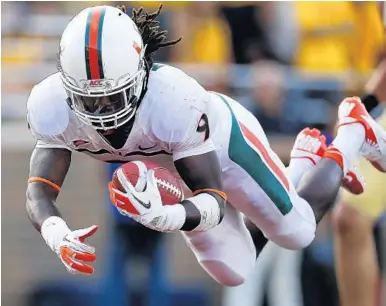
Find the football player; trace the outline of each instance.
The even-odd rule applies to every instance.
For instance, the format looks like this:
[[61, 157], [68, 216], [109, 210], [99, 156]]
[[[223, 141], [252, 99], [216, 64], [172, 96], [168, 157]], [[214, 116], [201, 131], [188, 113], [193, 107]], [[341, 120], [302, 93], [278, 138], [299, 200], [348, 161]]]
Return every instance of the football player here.
[[[254, 265], [257, 253], [243, 219], [242, 213], [263, 232], [266, 238], [285, 248], [298, 249], [308, 246], [314, 238], [316, 226], [333, 202], [344, 178], [349, 171], [351, 160], [360, 155], [376, 163], [380, 169], [386, 169], [386, 133], [370, 117], [358, 98], [344, 99], [339, 110], [340, 125], [337, 136], [331, 147], [324, 149], [324, 140], [319, 131], [306, 129], [297, 137], [290, 165], [287, 170], [270, 147], [262, 128], [255, 117], [234, 100], [222, 94], [207, 91], [194, 80], [179, 69], [154, 63], [152, 56], [160, 47], [176, 44], [179, 40], [166, 42], [166, 31], [160, 31], [156, 19], [160, 11], [150, 14], [135, 9], [131, 18], [121, 9], [108, 6], [97, 6], [84, 9], [70, 21], [61, 37], [59, 55], [59, 72], [48, 77], [33, 88], [27, 103], [29, 127], [37, 142], [31, 158], [27, 192], [27, 211], [32, 222], [52, 250], [56, 252], [69, 271], [90, 274], [94, 269], [87, 263], [96, 260], [95, 250], [84, 241], [97, 230], [97, 226], [72, 231], [62, 218], [55, 202], [70, 165], [72, 151], [82, 152], [93, 158], [107, 162], [124, 162], [135, 160], [152, 159], [180, 177], [193, 193], [180, 203], [170, 206], [162, 206], [152, 170], [147, 173], [147, 188], [143, 192], [136, 191], [119, 170], [118, 177], [126, 192], [120, 192], [110, 185], [110, 196], [120, 212], [133, 218], [145, 226], [161, 232], [181, 232], [203, 268], [221, 285], [234, 286], [242, 284]], [[354, 193], [362, 187], [355, 178], [346, 186]], [[324, 157], [318, 160], [322, 151]]]

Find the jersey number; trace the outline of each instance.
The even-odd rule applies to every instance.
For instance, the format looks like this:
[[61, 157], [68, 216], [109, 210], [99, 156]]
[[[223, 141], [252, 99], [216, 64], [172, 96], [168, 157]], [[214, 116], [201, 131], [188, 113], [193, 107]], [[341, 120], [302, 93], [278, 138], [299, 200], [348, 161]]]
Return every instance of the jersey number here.
[[202, 114], [202, 115], [199, 121], [198, 126], [196, 131], [200, 133], [204, 133], [204, 141], [205, 141], [209, 138], [210, 132], [208, 120], [208, 118], [206, 114]]

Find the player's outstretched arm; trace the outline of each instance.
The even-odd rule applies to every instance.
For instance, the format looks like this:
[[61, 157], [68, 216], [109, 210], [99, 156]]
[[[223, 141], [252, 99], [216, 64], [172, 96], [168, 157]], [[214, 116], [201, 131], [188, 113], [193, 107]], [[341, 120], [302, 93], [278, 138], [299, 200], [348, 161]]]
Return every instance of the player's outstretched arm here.
[[26, 194], [27, 198], [26, 205], [28, 215], [35, 228], [40, 232], [43, 222], [48, 218], [52, 216], [62, 217], [55, 203], [57, 197], [69, 169], [71, 161], [71, 151], [66, 149], [54, 148], [35, 148], [32, 154], [30, 162], [30, 171], [27, 190]]
[[55, 202], [68, 171], [71, 161], [71, 151], [59, 148], [35, 148], [32, 154], [30, 162], [30, 173], [26, 195], [27, 199], [26, 204], [27, 213], [34, 226], [42, 235], [48, 245], [59, 257], [67, 269], [72, 273], [92, 274], [94, 269], [90, 266], [81, 262], [82, 261], [90, 262], [96, 260], [95, 249], [84, 242], [86, 238], [94, 234], [98, 227], [94, 225], [88, 228], [74, 231], [70, 230], [64, 220], [63, 220]]

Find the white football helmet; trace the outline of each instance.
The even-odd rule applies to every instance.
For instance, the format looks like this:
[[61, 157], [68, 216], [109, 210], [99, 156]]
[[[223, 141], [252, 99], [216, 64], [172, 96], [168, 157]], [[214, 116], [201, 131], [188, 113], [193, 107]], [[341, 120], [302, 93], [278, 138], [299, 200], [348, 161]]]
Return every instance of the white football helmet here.
[[137, 109], [137, 103], [140, 97], [146, 77], [146, 69], [144, 57], [145, 49], [141, 36], [137, 27], [130, 17], [119, 9], [108, 6], [97, 6], [84, 9], [70, 21], [63, 33], [60, 43], [59, 62], [59, 68], [64, 86], [69, 96], [71, 108], [80, 119], [95, 128], [104, 130], [115, 129], [132, 119]]

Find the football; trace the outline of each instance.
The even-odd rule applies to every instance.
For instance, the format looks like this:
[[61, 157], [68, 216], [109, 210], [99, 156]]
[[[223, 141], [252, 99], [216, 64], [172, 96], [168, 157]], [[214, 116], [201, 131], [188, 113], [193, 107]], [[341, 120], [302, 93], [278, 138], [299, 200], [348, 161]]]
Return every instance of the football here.
[[113, 184], [119, 191], [125, 192], [118, 179], [117, 174], [118, 169], [122, 169], [126, 177], [131, 183], [137, 191], [143, 191], [146, 186], [146, 174], [148, 170], [152, 169], [154, 170], [156, 182], [160, 193], [163, 205], [172, 205], [181, 202], [184, 197], [182, 184], [179, 179], [174, 176], [169, 170], [153, 162], [147, 161], [133, 161], [124, 164], [115, 170], [112, 179]]

